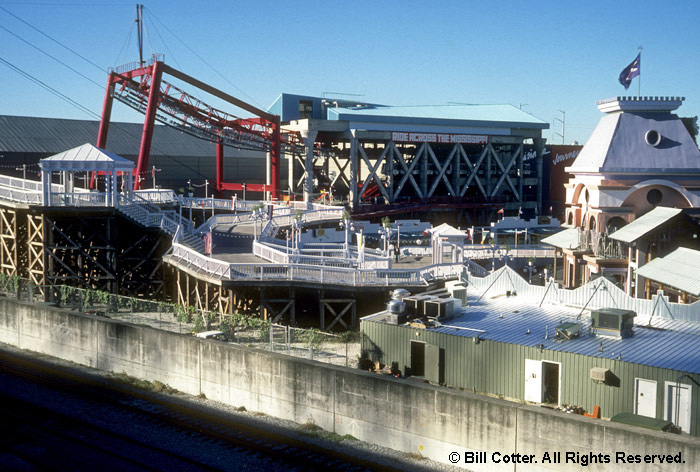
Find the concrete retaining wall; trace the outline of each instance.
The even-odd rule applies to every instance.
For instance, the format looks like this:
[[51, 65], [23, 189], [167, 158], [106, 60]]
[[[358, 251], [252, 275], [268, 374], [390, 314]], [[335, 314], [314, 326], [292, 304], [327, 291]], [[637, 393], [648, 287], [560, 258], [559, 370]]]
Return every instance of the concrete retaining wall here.
[[[517, 404], [428, 385], [305, 360], [239, 346], [76, 314], [61, 310], [0, 299], [0, 342], [61, 358], [106, 371], [121, 372], [152, 381], [157, 380], [189, 394], [205, 394], [208, 398], [302, 423], [312, 422], [327, 430], [408, 452], [420, 454], [447, 463], [452, 452], [460, 465], [476, 471], [578, 470], [592, 457], [609, 463], [587, 465], [585, 470], [665, 471], [696, 470], [700, 463], [700, 439], [653, 432], [530, 406]], [[685, 464], [644, 464], [645, 454], [679, 455]], [[532, 455], [537, 464], [503, 463], [503, 457], [515, 453]], [[485, 463], [464, 464], [466, 452], [485, 451]], [[639, 454], [641, 463], [621, 464], [617, 453], [634, 456]], [[556, 463], [558, 451], [561, 463]]]

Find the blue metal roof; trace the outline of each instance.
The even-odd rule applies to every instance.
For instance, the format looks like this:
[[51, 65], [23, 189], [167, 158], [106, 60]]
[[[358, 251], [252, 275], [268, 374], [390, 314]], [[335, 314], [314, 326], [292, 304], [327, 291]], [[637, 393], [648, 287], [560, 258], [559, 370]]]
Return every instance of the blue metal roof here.
[[[575, 322], [580, 310], [556, 305], [525, 305], [521, 296], [491, 300], [471, 301], [461, 314], [432, 331], [459, 336], [474, 337], [478, 334], [481, 339], [535, 347], [542, 344], [544, 350], [569, 352], [594, 357], [611, 359], [690, 373], [700, 374], [700, 324], [656, 318], [652, 319], [649, 327], [649, 319], [635, 318], [634, 336], [622, 339], [589, 335], [590, 317], [585, 314], [577, 321], [584, 324], [580, 338], [567, 341], [554, 340], [555, 327], [565, 322]], [[450, 326], [480, 330], [485, 332], [470, 331], [455, 329]]]
[[360, 121], [369, 122], [410, 124], [417, 123], [426, 124], [461, 126], [482, 126], [508, 128], [524, 128], [545, 129], [549, 128], [549, 124], [511, 105], [428, 105], [424, 106], [383, 106], [342, 108], [327, 108], [328, 120]]

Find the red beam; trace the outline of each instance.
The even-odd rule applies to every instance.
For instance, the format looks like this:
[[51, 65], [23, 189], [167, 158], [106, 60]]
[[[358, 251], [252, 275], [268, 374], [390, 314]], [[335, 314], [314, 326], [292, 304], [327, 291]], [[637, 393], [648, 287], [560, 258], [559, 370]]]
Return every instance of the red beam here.
[[271, 191], [271, 186], [264, 184], [247, 184], [235, 183], [221, 182], [221, 190], [242, 191], [245, 185], [246, 191], [250, 191], [261, 192]]
[[216, 157], [216, 189], [219, 193], [223, 190], [222, 188], [224, 172], [224, 146], [222, 140], [217, 140]]
[[281, 142], [280, 117], [275, 114], [272, 125], [273, 129], [272, 136], [271, 163], [271, 200], [275, 200], [279, 198], [279, 192], [281, 185], [280, 175], [281, 159]]
[[156, 115], [160, 98], [160, 84], [162, 76], [162, 62], [156, 61], [153, 65], [148, 101], [143, 129], [134, 185], [134, 190], [139, 190], [141, 187], [141, 177], [147, 168], [148, 164]]
[[[101, 149], [105, 149], [108, 135], [113, 103], [114, 81], [115, 77], [113, 73], [109, 73], [106, 90], [103, 104], [103, 108], [98, 135], [96, 146]], [[95, 172], [91, 172], [89, 187], [92, 189], [96, 188], [96, 176]]]
[[217, 89], [163, 63], [162, 64], [164, 68], [163, 72], [173, 76], [200, 89], [251, 113], [268, 120], [269, 121], [273, 121], [276, 115], [271, 114], [265, 111], [251, 105], [224, 92]]

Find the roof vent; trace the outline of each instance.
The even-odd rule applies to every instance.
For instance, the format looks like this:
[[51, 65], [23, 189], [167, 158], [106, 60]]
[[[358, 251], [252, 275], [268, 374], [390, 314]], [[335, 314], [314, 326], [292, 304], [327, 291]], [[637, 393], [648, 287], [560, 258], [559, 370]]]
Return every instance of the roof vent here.
[[655, 147], [659, 145], [662, 139], [662, 138], [661, 134], [657, 131], [652, 129], [653, 130], [648, 130], [645, 134], [644, 139], [645, 137], [645, 142], [649, 145]]
[[571, 340], [575, 338], [578, 338], [583, 327], [581, 323], [567, 322], [555, 327], [555, 339], [562, 340]]

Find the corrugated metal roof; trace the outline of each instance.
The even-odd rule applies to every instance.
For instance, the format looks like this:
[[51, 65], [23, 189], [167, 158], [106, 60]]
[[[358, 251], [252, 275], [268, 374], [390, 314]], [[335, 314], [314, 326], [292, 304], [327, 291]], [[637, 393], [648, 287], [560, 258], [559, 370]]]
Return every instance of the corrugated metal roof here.
[[700, 297], [700, 251], [690, 249], [681, 247], [664, 257], [654, 259], [637, 270], [638, 274], [644, 277], [664, 285], [679, 289], [696, 297]]
[[[36, 153], [52, 155], [74, 148], [88, 142], [96, 143], [99, 126], [99, 121], [14, 116], [0, 115], [0, 152], [13, 152]], [[209, 157], [217, 155], [215, 144], [184, 134], [169, 127], [159, 125], [155, 127], [151, 155]], [[106, 149], [120, 156], [138, 156], [143, 125], [136, 123], [124, 123], [112, 122], [110, 125]], [[235, 154], [235, 150], [231, 151], [227, 150], [227, 154]]]
[[442, 124], [468, 125], [466, 126], [485, 125], [493, 127], [513, 127], [547, 129], [549, 124], [511, 105], [430, 105], [426, 106], [386, 106], [345, 108], [341, 107], [328, 109], [328, 120], [337, 120], [385, 122], [408, 122], [432, 120], [445, 122]]
[[[571, 166], [566, 169], [571, 173], [584, 172], [605, 172], [628, 173], [668, 172], [700, 174], [698, 163], [700, 159], [700, 152], [680, 119], [675, 114], [667, 113], [622, 112], [603, 116], [589, 139]], [[646, 133], [651, 130], [656, 130], [663, 138], [657, 146], [648, 145], [645, 139]]]
[[579, 245], [579, 232], [577, 228], [570, 228], [559, 232], [541, 240], [540, 242], [564, 249], [576, 249]]
[[[652, 318], [648, 327], [648, 319], [635, 321], [643, 321], [645, 325], [635, 324], [633, 337], [622, 339], [596, 336], [589, 333], [590, 318], [586, 316], [576, 319], [580, 310], [557, 305], [546, 305], [540, 306], [524, 304], [521, 297], [484, 299], [478, 302], [472, 301], [462, 314], [434, 331], [465, 337], [474, 337], [478, 334], [480, 339], [536, 347], [541, 344], [544, 350], [569, 352], [594, 357], [620, 360], [638, 364], [700, 374], [700, 324]], [[566, 322], [578, 322], [584, 325], [580, 338], [569, 341], [554, 340], [555, 327]], [[454, 329], [449, 325], [483, 332]]]
[[657, 207], [644, 215], [636, 219], [622, 228], [609, 235], [609, 238], [627, 243], [634, 242], [667, 222], [682, 212], [681, 209], [662, 207]]

